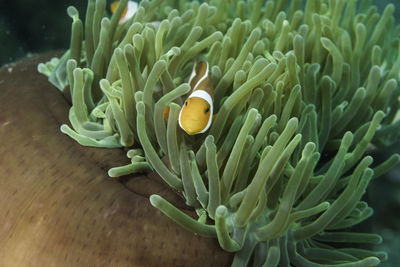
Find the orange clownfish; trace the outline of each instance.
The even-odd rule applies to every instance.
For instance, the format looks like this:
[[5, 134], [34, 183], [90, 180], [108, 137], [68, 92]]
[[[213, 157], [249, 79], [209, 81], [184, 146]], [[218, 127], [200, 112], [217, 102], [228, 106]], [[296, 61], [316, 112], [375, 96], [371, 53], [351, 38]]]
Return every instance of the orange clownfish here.
[[203, 133], [209, 129], [213, 119], [213, 99], [214, 95], [213, 90], [213, 86], [210, 75], [208, 62], [204, 61], [201, 61], [194, 65], [194, 66], [188, 82], [191, 88], [189, 95], [181, 109], [179, 114], [178, 121], [180, 126], [187, 134], [191, 135]]
[[[123, 13], [119, 22], [119, 24], [122, 24], [129, 20], [136, 12], [138, 8], [138, 4], [136, 2], [132, 1], [128, 1], [127, 5]], [[114, 1], [110, 6], [111, 12], [114, 14], [118, 6], [120, 1]]]

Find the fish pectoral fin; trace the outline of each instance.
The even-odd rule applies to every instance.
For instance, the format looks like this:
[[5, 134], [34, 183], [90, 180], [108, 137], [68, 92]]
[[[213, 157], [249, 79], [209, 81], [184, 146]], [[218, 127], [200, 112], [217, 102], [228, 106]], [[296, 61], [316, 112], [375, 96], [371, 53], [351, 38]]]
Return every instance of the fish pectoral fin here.
[[164, 109], [163, 113], [163, 117], [165, 121], [169, 121], [168, 120], [170, 109], [170, 107], [168, 106]]

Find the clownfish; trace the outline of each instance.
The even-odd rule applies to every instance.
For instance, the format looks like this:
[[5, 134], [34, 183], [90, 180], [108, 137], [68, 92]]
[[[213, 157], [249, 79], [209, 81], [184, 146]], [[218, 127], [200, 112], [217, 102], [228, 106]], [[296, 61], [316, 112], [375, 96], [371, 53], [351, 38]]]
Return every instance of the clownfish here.
[[[132, 18], [137, 11], [138, 9], [138, 3], [133, 1], [128, 1], [127, 5], [123, 13], [119, 22], [119, 25], [121, 25], [128, 21], [131, 17]], [[114, 1], [110, 6], [110, 7], [112, 14], [114, 14], [120, 2], [121, 1]], [[156, 29], [159, 27], [160, 23], [159, 21], [153, 21], [149, 23], [152, 24], [153, 24]]]
[[[213, 119], [213, 99], [214, 95], [213, 90], [214, 90], [210, 75], [208, 62], [204, 61], [200, 61], [194, 65], [193, 69], [188, 82], [191, 88], [189, 94], [180, 111], [178, 119], [179, 125], [187, 134], [191, 135], [203, 133], [209, 129]], [[164, 111], [164, 118], [168, 118], [169, 108]]]
[[[124, 23], [130, 19], [136, 12], [138, 8], [138, 4], [136, 2], [132, 1], [128, 1], [127, 5], [123, 13], [119, 22], [120, 25]], [[110, 6], [111, 12], [114, 14], [118, 6], [120, 1], [114, 1]]]

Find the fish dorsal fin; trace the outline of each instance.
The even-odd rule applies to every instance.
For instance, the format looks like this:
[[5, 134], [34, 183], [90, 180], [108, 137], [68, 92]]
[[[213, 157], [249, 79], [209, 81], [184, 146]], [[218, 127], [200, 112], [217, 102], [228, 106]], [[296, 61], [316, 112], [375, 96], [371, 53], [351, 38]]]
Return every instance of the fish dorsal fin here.
[[192, 72], [188, 81], [191, 87], [192, 91], [193, 91], [199, 88], [197, 88], [200, 84], [203, 81], [208, 77], [209, 73], [208, 67], [209, 67], [207, 62], [203, 61], [201, 61], [197, 63], [196, 62], [193, 68]]
[[194, 86], [193, 82], [194, 84], [194, 79], [196, 75], [196, 67], [197, 63], [196, 62], [193, 66], [193, 68], [189, 78], [188, 82], [191, 88], [192, 90]]

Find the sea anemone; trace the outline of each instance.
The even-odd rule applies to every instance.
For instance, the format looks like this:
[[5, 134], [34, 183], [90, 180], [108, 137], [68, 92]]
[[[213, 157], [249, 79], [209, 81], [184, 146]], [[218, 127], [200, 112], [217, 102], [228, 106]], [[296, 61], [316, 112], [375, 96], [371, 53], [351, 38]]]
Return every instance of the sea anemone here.
[[[370, 152], [399, 140], [399, 121], [395, 119], [398, 107], [400, 59], [399, 46], [400, 27], [394, 25], [394, 5], [388, 5], [381, 15], [369, 1], [322, 0], [296, 1], [212, 1], [142, 1], [133, 17], [124, 23], [118, 24], [128, 0], [122, 0], [111, 18], [107, 17], [106, 0], [89, 0], [84, 28], [75, 8], [69, 6], [68, 13], [73, 19], [70, 48], [62, 58], [39, 65], [39, 70], [49, 76], [50, 81], [72, 99], [69, 119], [72, 126], [62, 125], [60, 130], [84, 146], [112, 148], [125, 147], [132, 163], [110, 169], [108, 174], [112, 177], [153, 170], [197, 212], [198, 218], [192, 218], [158, 195], [150, 196], [150, 203], [183, 227], [199, 235], [217, 238], [222, 249], [235, 253], [232, 266], [247, 266], [250, 262], [255, 266], [374, 266], [387, 258], [386, 253], [359, 247], [359, 244], [375, 244], [382, 241], [378, 234], [355, 232], [352, 227], [372, 216], [373, 211], [362, 198], [370, 181], [385, 173], [400, 161], [399, 155], [395, 154], [379, 164], [374, 164]], [[210, 130], [202, 135], [189, 136], [182, 131], [177, 123], [179, 110], [190, 88], [186, 82], [197, 57], [203, 57], [210, 65], [211, 78], [215, 86], [214, 108], [217, 112]], [[168, 106], [170, 110], [167, 123], [163, 117], [163, 111]]]

